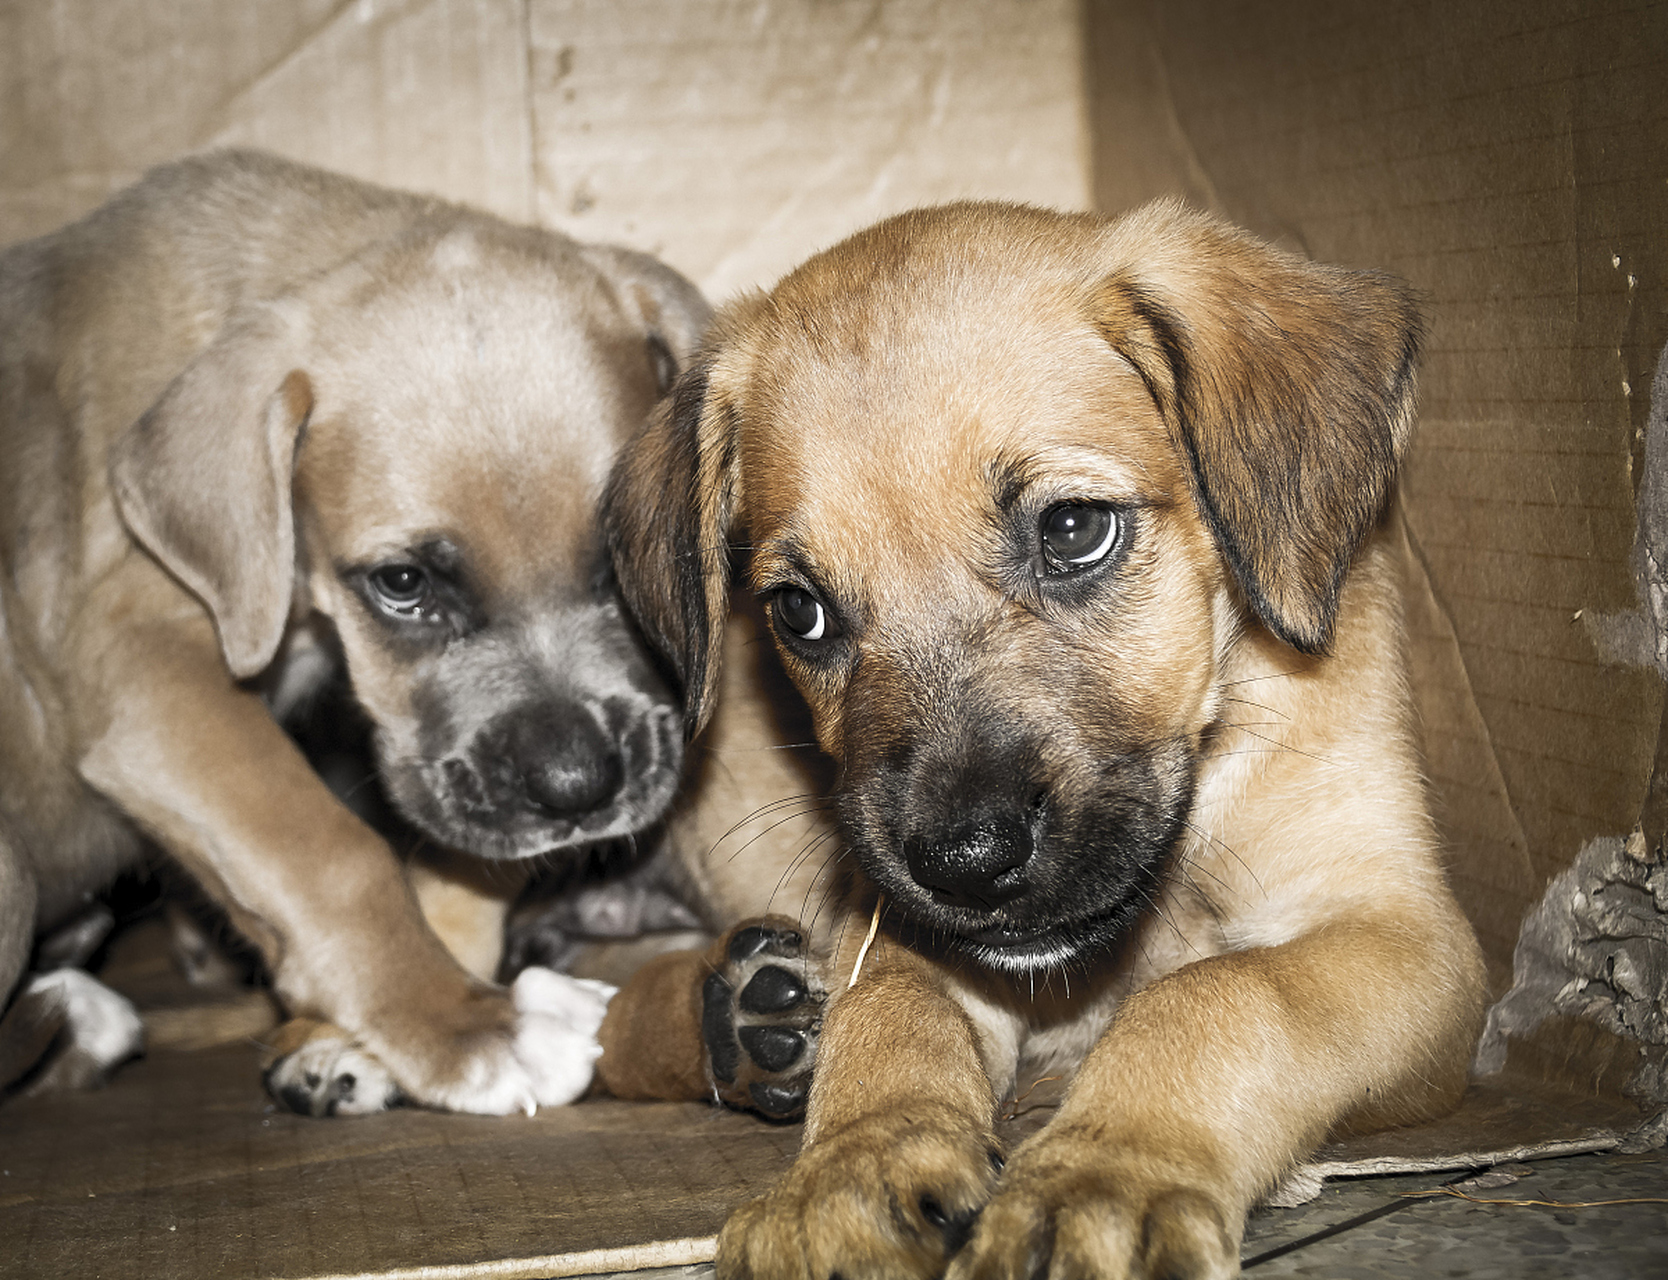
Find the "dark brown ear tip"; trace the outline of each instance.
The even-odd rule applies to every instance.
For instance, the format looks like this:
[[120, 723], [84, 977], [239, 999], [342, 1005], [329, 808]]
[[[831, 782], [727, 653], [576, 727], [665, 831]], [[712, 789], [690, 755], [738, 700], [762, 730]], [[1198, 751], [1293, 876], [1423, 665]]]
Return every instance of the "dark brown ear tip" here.
[[1267, 623], [1276, 636], [1286, 645], [1307, 657], [1323, 658], [1330, 652], [1334, 631], [1333, 618], [1304, 620], [1293, 626], [1289, 620], [1282, 619]]
[[1334, 635], [1338, 606], [1337, 591], [1319, 592], [1299, 602], [1271, 600], [1260, 591], [1253, 589], [1249, 592], [1251, 609], [1275, 637], [1289, 647], [1309, 657], [1324, 657], [1330, 650]]

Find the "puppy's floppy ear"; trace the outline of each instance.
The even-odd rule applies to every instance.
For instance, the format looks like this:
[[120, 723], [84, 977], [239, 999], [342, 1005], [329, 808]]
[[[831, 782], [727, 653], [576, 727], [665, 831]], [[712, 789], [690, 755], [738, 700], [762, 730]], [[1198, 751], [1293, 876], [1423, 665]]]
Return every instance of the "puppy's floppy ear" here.
[[1284, 252], [1213, 219], [1166, 201], [1138, 211], [1109, 230], [1116, 255], [1128, 263], [1103, 282], [1096, 303], [1097, 325], [1144, 378], [1191, 466], [1199, 505], [1252, 607], [1274, 634], [1303, 652], [1321, 652], [1330, 644], [1342, 584], [1356, 549], [1386, 508], [1411, 429], [1421, 320], [1410, 289], [1392, 277], [1317, 264]]
[[648, 254], [612, 245], [587, 245], [581, 253], [612, 281], [623, 304], [644, 328], [663, 396], [670, 389], [676, 376], [689, 363], [712, 317], [712, 310], [695, 285], [675, 270]]
[[683, 686], [687, 732], [692, 738], [710, 718], [716, 693], [731, 578], [728, 541], [736, 508], [736, 415], [712, 384], [717, 354], [709, 350], [679, 377], [671, 396], [661, 401], [643, 432], [621, 452], [604, 495], [602, 517], [616, 573], [628, 605], [654, 647], [671, 661]]
[[225, 661], [236, 678], [253, 676], [270, 664], [281, 642], [292, 603], [296, 577], [296, 549], [292, 505], [292, 478], [296, 448], [314, 401], [307, 375], [291, 366], [298, 348], [294, 317], [274, 305], [253, 307], [229, 320], [215, 340], [171, 382], [157, 402], [113, 444], [110, 459], [110, 477], [120, 513], [136, 539], [207, 606], [215, 623]]

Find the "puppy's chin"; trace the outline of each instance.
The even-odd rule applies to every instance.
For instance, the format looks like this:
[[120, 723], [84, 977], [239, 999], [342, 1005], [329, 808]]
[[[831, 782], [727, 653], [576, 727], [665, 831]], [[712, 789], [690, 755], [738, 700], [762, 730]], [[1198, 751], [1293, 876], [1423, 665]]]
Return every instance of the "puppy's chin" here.
[[680, 715], [670, 705], [626, 708], [616, 704], [599, 708], [597, 718], [615, 749], [607, 777], [554, 793], [555, 785], [536, 775], [537, 754], [504, 750], [502, 734], [482, 734], [464, 747], [441, 755], [383, 759], [382, 771], [393, 803], [407, 821], [448, 847], [491, 860], [521, 860], [624, 839], [654, 826], [666, 813], [679, 786], [684, 733]]

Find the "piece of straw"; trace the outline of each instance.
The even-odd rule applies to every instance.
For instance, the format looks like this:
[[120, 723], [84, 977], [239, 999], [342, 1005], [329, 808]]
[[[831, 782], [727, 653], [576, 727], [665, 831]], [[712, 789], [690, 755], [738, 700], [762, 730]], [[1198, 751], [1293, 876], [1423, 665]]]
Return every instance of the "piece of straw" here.
[[877, 900], [867, 935], [859, 951], [848, 985], [848, 991], [856, 985], [871, 946], [876, 937], [884, 903], [884, 895], [880, 895]]

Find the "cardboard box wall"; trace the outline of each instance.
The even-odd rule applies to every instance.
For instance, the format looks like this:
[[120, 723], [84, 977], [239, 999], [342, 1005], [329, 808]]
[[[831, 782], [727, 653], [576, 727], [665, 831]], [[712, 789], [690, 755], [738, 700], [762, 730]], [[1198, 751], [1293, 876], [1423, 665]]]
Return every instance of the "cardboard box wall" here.
[[[1636, 587], [1635, 496], [1645, 474], [1650, 376], [1667, 337], [1668, 7], [1557, 2], [1240, 4], [1217, 0], [785, 0], [746, 4], [707, 0], [15, 0], [0, 6], [0, 241], [47, 231], [174, 154], [244, 142], [375, 180], [463, 199], [507, 216], [659, 252], [721, 300], [896, 208], [973, 194], [1111, 211], [1177, 192], [1318, 258], [1396, 271], [1422, 290], [1431, 316], [1417, 441], [1404, 486], [1415, 582], [1409, 605], [1417, 699], [1455, 886], [1487, 949], [1496, 995], [1506, 992], [1522, 920], [1593, 839], [1627, 837], [1645, 806], [1664, 708], [1661, 675], [1628, 659], [1651, 628]], [[103, 1259], [115, 1274], [317, 1274], [627, 1248], [618, 1266], [661, 1258], [629, 1248], [703, 1231], [791, 1152], [777, 1130], [695, 1197], [677, 1167], [708, 1140], [621, 1165], [605, 1129], [665, 1120], [539, 1121], [590, 1188], [549, 1209], [553, 1181], [531, 1169], [508, 1176], [538, 1229], [519, 1230], [496, 1198], [441, 1193], [464, 1170], [523, 1168], [529, 1135], [459, 1118], [386, 1117], [342, 1132], [290, 1131], [289, 1175], [274, 1182], [259, 1143], [279, 1118], [235, 1090], [212, 1111], [242, 1137], [216, 1141], [154, 1108], [91, 1161], [40, 1160], [95, 1114], [70, 1102], [0, 1112], [0, 1271], [63, 1275], [63, 1258]], [[1618, 1096], [1652, 1061], [1650, 1050], [1597, 1024], [1561, 1017], [1513, 1039], [1506, 1101], [1558, 1084], [1568, 1119], [1618, 1130], [1632, 1112]], [[105, 1133], [134, 1088], [174, 1103], [221, 1095], [179, 1085], [196, 1060], [158, 1054], [98, 1101]], [[1518, 1106], [1449, 1144], [1535, 1137], [1546, 1113]], [[645, 1212], [656, 1176], [686, 1211], [682, 1217]], [[140, 1249], [138, 1237], [170, 1212], [175, 1230]]]

